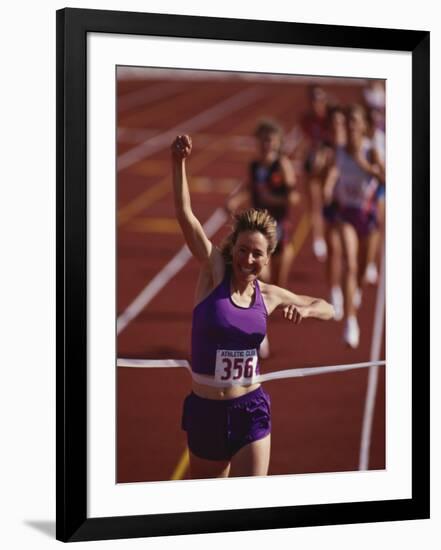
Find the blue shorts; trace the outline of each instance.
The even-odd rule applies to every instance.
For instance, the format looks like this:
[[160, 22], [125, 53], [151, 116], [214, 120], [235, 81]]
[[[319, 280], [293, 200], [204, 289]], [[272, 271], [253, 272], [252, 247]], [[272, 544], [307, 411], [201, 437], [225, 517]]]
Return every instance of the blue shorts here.
[[224, 400], [215, 400], [202, 398], [193, 393], [189, 394], [184, 401], [182, 421], [182, 429], [187, 432], [188, 446], [191, 452], [198, 457], [210, 460], [228, 460], [244, 446], [252, 442], [263, 438], [271, 432], [270, 397], [260, 386], [254, 391], [234, 399]]

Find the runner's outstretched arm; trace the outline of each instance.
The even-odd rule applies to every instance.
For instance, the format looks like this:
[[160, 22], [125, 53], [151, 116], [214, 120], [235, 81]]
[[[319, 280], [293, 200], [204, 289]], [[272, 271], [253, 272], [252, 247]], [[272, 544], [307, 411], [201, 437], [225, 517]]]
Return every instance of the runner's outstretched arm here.
[[268, 313], [272, 312], [277, 308], [283, 309], [284, 317], [297, 323], [306, 318], [313, 318], [323, 320], [329, 320], [334, 318], [335, 312], [333, 306], [321, 298], [317, 298], [306, 296], [296, 294], [281, 287], [264, 283], [260, 283], [263, 291], [266, 304], [268, 308]]

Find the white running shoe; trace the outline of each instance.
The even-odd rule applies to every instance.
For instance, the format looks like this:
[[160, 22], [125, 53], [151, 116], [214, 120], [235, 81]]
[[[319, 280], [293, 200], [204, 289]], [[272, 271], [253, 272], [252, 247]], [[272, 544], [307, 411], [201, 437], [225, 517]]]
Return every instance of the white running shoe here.
[[313, 240], [313, 252], [315, 256], [318, 260], [322, 262], [326, 261], [327, 257], [327, 246], [326, 241], [322, 238], [318, 238]]
[[362, 301], [362, 290], [358, 287], [357, 287], [354, 293], [353, 298], [353, 304], [356, 309], [359, 309], [361, 305]]
[[373, 262], [371, 262], [367, 265], [365, 273], [365, 281], [369, 284], [374, 285], [377, 283], [378, 279], [378, 270], [376, 264]]
[[346, 344], [350, 347], [354, 349], [358, 347], [359, 343], [360, 335], [360, 331], [357, 319], [353, 316], [349, 316], [345, 324], [344, 333], [344, 340]]
[[260, 346], [259, 351], [259, 357], [263, 359], [267, 359], [268, 358], [270, 354], [269, 341], [267, 336], [266, 334]]
[[340, 286], [332, 286], [330, 296], [330, 301], [335, 310], [334, 319], [339, 322], [343, 317], [344, 313], [344, 301], [343, 294], [342, 290]]

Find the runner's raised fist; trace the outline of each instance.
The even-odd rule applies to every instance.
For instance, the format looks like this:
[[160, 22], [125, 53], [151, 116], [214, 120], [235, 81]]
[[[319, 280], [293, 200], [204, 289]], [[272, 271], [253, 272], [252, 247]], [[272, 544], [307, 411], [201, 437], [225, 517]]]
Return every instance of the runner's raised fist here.
[[192, 141], [190, 135], [181, 135], [176, 137], [172, 144], [171, 148], [172, 152], [174, 158], [179, 159], [184, 159], [188, 157], [191, 153], [192, 147]]

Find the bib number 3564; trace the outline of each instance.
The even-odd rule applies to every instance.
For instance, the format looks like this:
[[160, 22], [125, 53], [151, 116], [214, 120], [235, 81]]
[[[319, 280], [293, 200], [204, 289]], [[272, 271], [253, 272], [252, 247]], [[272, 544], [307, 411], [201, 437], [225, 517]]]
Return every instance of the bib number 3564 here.
[[257, 366], [257, 350], [242, 350], [238, 351], [226, 350], [217, 350], [216, 361], [215, 379], [224, 382], [233, 382], [238, 383], [247, 381], [251, 381], [256, 374]]

